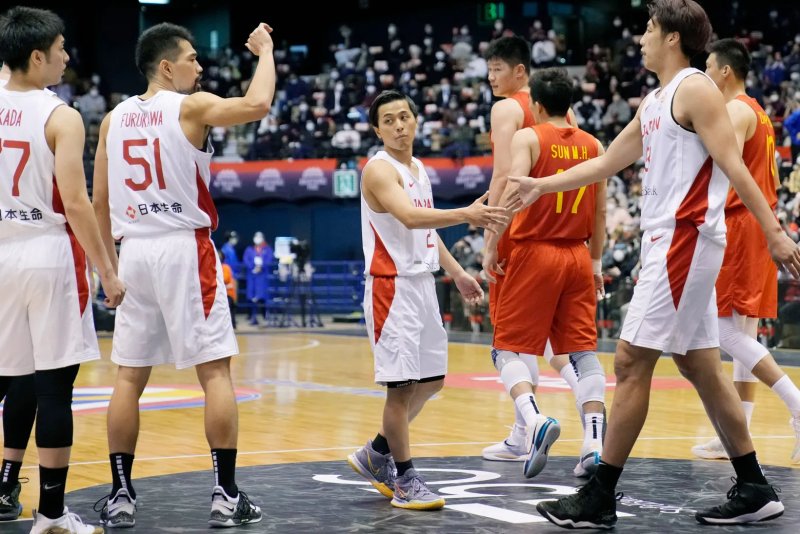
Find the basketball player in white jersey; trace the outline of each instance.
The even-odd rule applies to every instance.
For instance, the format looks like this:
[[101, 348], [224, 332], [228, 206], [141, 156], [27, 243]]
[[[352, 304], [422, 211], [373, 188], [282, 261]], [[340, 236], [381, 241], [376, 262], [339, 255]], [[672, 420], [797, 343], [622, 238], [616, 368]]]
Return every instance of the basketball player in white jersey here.
[[36, 401], [40, 409], [36, 425], [36, 437], [39, 454], [40, 497], [31, 532], [100, 533], [102, 529], [86, 525], [63, 505], [73, 433], [71, 406], [73, 385], [80, 363], [100, 358], [92, 318], [85, 250], [97, 267], [107, 295], [106, 304], [114, 307], [122, 301], [126, 289], [115, 274], [113, 263], [106, 253], [87, 193], [82, 161], [85, 130], [79, 114], [44, 88], [59, 82], [69, 58], [64, 49], [64, 22], [50, 11], [15, 6], [0, 17], [0, 51], [11, 73], [8, 83], [0, 91], [0, 293], [3, 297], [0, 314], [0, 396], [4, 396], [11, 377], [34, 374]]
[[120, 366], [108, 412], [108, 435], [113, 487], [100, 519], [109, 527], [129, 527], [135, 524], [136, 496], [130, 478], [139, 427], [138, 401], [146, 385], [153, 365], [172, 363], [178, 368], [194, 367], [205, 394], [205, 431], [210, 446], [215, 476], [209, 526], [230, 527], [261, 521], [262, 513], [236, 485], [235, 475], [238, 429], [238, 413], [230, 372], [230, 357], [238, 353], [221, 266], [209, 234], [217, 227], [217, 213], [208, 190], [212, 152], [207, 138], [211, 126], [231, 126], [259, 120], [268, 113], [274, 95], [275, 73], [271, 28], [262, 22], [250, 35], [246, 46], [259, 60], [245, 96], [225, 99], [199, 90], [201, 71], [191, 34], [184, 27], [163, 23], [146, 30], [137, 40], [136, 65], [149, 82], [146, 92], [120, 103], [102, 122], [95, 164], [94, 203], [107, 249], [114, 250], [114, 239], [122, 239], [119, 264], [120, 277], [128, 281], [129, 299], [117, 312], [111, 359]]
[[[7, 385], [7, 390], [0, 390], [0, 399], [3, 403], [3, 437], [4, 445], [2, 466], [0, 470], [0, 521], [8, 521], [17, 519], [22, 511], [22, 506], [19, 499], [21, 488], [19, 474], [35, 418], [36, 410], [35, 381], [34, 374], [13, 377]], [[11, 71], [4, 63], [0, 71], [0, 88], [4, 87], [10, 77]]]
[[611, 528], [616, 522], [615, 490], [620, 474], [646, 418], [653, 370], [662, 352], [670, 352], [680, 371], [694, 386], [730, 457], [738, 479], [725, 504], [695, 514], [700, 523], [733, 524], [773, 519], [783, 514], [783, 505], [761, 471], [733, 385], [722, 371], [714, 285], [723, 259], [725, 243], [724, 207], [730, 183], [763, 230], [772, 258], [797, 278], [800, 267], [800, 250], [783, 231], [742, 160], [722, 95], [707, 75], [689, 67], [690, 58], [704, 50], [713, 31], [704, 9], [692, 0], [656, 0], [649, 5], [650, 19], [641, 43], [644, 66], [657, 74], [662, 86], [645, 97], [636, 115], [603, 155], [548, 179], [510, 178], [520, 186], [507, 205], [514, 209], [532, 203], [544, 193], [574, 189], [615, 173], [644, 156], [645, 172], [642, 190], [642, 268], [624, 324], [615, 357], [617, 384], [601, 463], [594, 477], [576, 494], [554, 502], [539, 503], [536, 508], [552, 522], [564, 527]]
[[[735, 192], [730, 192], [726, 204], [727, 245], [722, 267], [716, 284], [721, 348], [732, 357], [734, 384], [741, 400], [748, 426], [753, 410], [756, 384], [760, 380], [777, 394], [786, 405], [792, 416], [790, 422], [796, 438], [791, 461], [800, 462], [800, 390], [778, 365], [768, 350], [755, 339], [759, 318], [777, 318], [777, 269], [771, 259], [764, 239], [757, 235], [757, 221], [742, 205]], [[723, 93], [744, 161], [771, 207], [777, 204], [776, 190], [780, 185], [775, 159], [775, 135], [770, 119], [757, 102], [746, 94], [745, 83], [750, 64], [750, 56], [745, 46], [734, 38], [712, 42], [705, 71]], [[702, 458], [729, 458], [718, 436], [707, 443], [692, 447], [692, 452]]]
[[484, 298], [479, 283], [456, 262], [439, 238], [436, 229], [466, 223], [483, 227], [507, 222], [504, 208], [483, 206], [488, 192], [468, 207], [449, 210], [434, 210], [431, 183], [421, 162], [411, 154], [417, 125], [417, 110], [412, 100], [398, 91], [383, 91], [370, 106], [369, 120], [385, 148], [369, 160], [362, 171], [361, 224], [367, 276], [364, 303], [366, 324], [374, 355], [376, 382], [388, 388], [382, 428], [375, 438], [347, 458], [351, 467], [369, 481], [397, 507], [418, 510], [434, 510], [444, 507], [444, 499], [430, 490], [413, 466], [409, 441], [409, 424], [419, 414], [427, 400], [442, 388], [447, 368], [447, 336], [442, 324], [432, 273], [445, 268], [466, 301], [472, 303]]

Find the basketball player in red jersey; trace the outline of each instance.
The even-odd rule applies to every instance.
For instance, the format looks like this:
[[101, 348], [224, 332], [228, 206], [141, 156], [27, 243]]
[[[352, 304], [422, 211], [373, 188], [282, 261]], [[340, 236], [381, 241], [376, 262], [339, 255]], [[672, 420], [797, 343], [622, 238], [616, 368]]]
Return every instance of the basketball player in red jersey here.
[[782, 515], [784, 507], [760, 469], [732, 383], [723, 373], [719, 353], [719, 332], [714, 287], [724, 255], [725, 235], [724, 208], [730, 183], [757, 219], [774, 260], [796, 277], [800, 276], [800, 249], [781, 229], [737, 151], [736, 138], [720, 92], [706, 75], [690, 66], [690, 59], [705, 49], [712, 32], [707, 14], [695, 0], [656, 0], [649, 4], [650, 19], [641, 41], [644, 66], [657, 74], [662, 86], [646, 96], [633, 120], [617, 137], [604, 155], [580, 164], [560, 174], [535, 181], [528, 177], [509, 177], [520, 186], [505, 205], [515, 211], [536, 201], [542, 194], [582, 187], [619, 171], [644, 156], [645, 170], [642, 187], [642, 267], [616, 349], [615, 366], [617, 384], [600, 466], [594, 476], [575, 494], [553, 502], [538, 503], [537, 508], [549, 521], [565, 528], [612, 528], [616, 522], [616, 485], [647, 416], [651, 379], [661, 353], [669, 351], [682, 374], [693, 384], [730, 455], [737, 479], [726, 503], [695, 514], [700, 523], [731, 524], [770, 520]]
[[[777, 268], [770, 256], [766, 240], [758, 229], [758, 222], [746, 208], [735, 191], [731, 189], [726, 200], [725, 215], [728, 230], [725, 254], [716, 285], [719, 320], [720, 347], [734, 359], [734, 384], [740, 396], [748, 425], [752, 414], [756, 382], [760, 380], [778, 394], [789, 410], [796, 441], [791, 458], [794, 462], [800, 461], [800, 390], [780, 368], [768, 350], [755, 339], [759, 318], [775, 318], [777, 314]], [[723, 39], [712, 43], [706, 65], [706, 73], [723, 93], [742, 153], [743, 159], [764, 197], [773, 209], [777, 204], [776, 188], [779, 184], [775, 160], [775, 136], [771, 121], [756, 100], [747, 96], [744, 83], [749, 69], [750, 56], [745, 46], [734, 39]], [[692, 448], [693, 453], [702, 458], [729, 458], [718, 437], [709, 442]]]
[[[507, 370], [518, 364], [520, 353], [542, 354], [549, 336], [555, 353], [568, 353], [571, 366], [578, 378], [577, 395], [585, 414], [585, 439], [575, 474], [582, 477], [591, 474], [599, 465], [602, 441], [605, 376], [596, 354], [597, 337], [595, 319], [597, 282], [592, 274], [592, 260], [599, 262], [605, 238], [605, 182], [573, 191], [550, 195], [542, 202], [515, 216], [508, 231], [512, 246], [506, 272], [505, 288], [498, 303], [498, 322], [495, 329], [493, 358], [506, 382]], [[537, 125], [517, 131], [512, 140], [512, 174], [527, 173], [534, 178], [558, 173], [603, 153], [602, 146], [594, 137], [571, 126], [566, 119], [571, 101], [571, 81], [564, 69], [545, 69], [534, 74], [530, 83]], [[510, 391], [529, 426], [527, 445], [530, 452], [525, 464], [525, 476], [534, 476], [545, 466], [548, 449], [561, 431], [557, 422], [540, 414], [532, 392], [520, 395], [515, 384]], [[489, 276], [500, 269], [497, 263], [497, 234], [491, 234], [488, 240], [486, 258]], [[536, 301], [535, 308], [525, 304]], [[591, 252], [585, 246], [588, 239]]]
[[[493, 172], [490, 185], [489, 205], [497, 205], [506, 185], [511, 163], [511, 139], [518, 130], [536, 125], [531, 103], [529, 82], [531, 58], [531, 48], [528, 42], [517, 36], [506, 36], [492, 41], [484, 54], [488, 67], [488, 79], [494, 95], [503, 98], [492, 106], [491, 117], [491, 135], [493, 155]], [[523, 403], [523, 410], [528, 411], [525, 407], [530, 405], [529, 398], [535, 391], [539, 374], [536, 355], [520, 354], [519, 359], [504, 370], [495, 363], [506, 389], [515, 401], [515, 422], [509, 435], [505, 440], [483, 449], [482, 455], [484, 459], [502, 461], [523, 461], [530, 454], [525, 444], [526, 428], [534, 422], [527, 421], [517, 403]], [[544, 356], [570, 386], [573, 392], [577, 392], [577, 378], [565, 355], [553, 356], [548, 343]], [[504, 278], [501, 274], [489, 275], [489, 300], [490, 318], [494, 328], [502, 318], [496, 314]], [[511, 253], [511, 243], [506, 232], [500, 236], [498, 243], [498, 256], [501, 267], [506, 263]], [[570, 109], [569, 124], [576, 123]], [[486, 230], [487, 239], [491, 234], [491, 230]], [[484, 261], [484, 272], [488, 266]]]

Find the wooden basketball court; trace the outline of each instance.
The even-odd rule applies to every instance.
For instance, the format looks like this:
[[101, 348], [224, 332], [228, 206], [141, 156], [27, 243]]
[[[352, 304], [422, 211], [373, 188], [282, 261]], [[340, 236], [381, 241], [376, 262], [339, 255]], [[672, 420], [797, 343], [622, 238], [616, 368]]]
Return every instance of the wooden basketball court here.
[[[374, 384], [371, 352], [367, 338], [324, 328], [311, 331], [251, 330], [238, 335], [241, 355], [233, 359], [234, 380], [240, 402], [239, 466], [251, 466], [302, 462], [343, 461], [346, 455], [374, 435], [380, 425], [384, 391]], [[497, 378], [486, 344], [450, 343], [448, 384], [411, 426], [414, 457], [479, 457], [483, 446], [506, 438], [514, 409]], [[211, 464], [203, 429], [202, 395], [192, 370], [177, 371], [167, 367], [155, 368], [142, 403], [140, 436], [133, 473], [134, 479], [175, 473], [206, 472], [209, 491], [212, 485]], [[690, 447], [715, 435], [697, 396], [669, 358], [662, 358], [656, 369], [649, 418], [632, 456], [641, 458], [692, 459]], [[75, 388], [75, 429], [68, 492], [110, 483], [105, 417], [105, 411], [116, 370], [109, 358], [111, 339], [101, 338], [103, 360], [82, 366]], [[794, 442], [787, 409], [770, 390], [760, 385], [751, 429], [760, 460], [765, 465], [791, 467], [789, 458]], [[537, 398], [543, 412], [562, 421], [562, 434], [551, 455], [576, 457], [583, 438], [571, 391], [542, 360], [542, 386]], [[32, 439], [21, 475], [31, 479], [22, 490], [23, 516], [28, 518], [37, 501], [38, 476], [36, 450]], [[613, 398], [613, 356], [604, 353], [601, 358], [608, 377], [607, 403]], [[786, 368], [793, 381], [800, 381], [800, 369]], [[565, 472], [563, 484], [573, 486], [577, 481]], [[258, 498], [260, 489], [243, 487]], [[730, 373], [731, 363], [723, 364]]]

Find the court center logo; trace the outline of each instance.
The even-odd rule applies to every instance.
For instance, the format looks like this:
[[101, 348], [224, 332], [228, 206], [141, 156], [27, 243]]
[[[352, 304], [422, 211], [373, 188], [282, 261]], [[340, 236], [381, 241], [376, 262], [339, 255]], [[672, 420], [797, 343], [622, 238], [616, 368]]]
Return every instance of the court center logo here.
[[[418, 471], [426, 473], [426, 483], [436, 492], [445, 498], [447, 503], [444, 508], [506, 524], [544, 523], [548, 522], [535, 509], [535, 505], [543, 501], [554, 500], [574, 493], [577, 489], [571, 486], [530, 482], [518, 482], [519, 478], [509, 479], [500, 473], [481, 470], [460, 469], [416, 468]], [[362, 491], [380, 494], [370, 484], [351, 472], [347, 472], [345, 467], [342, 474], [316, 474], [311, 478], [317, 483], [353, 486]], [[674, 505], [666, 504], [628, 497], [623, 497], [619, 504], [634, 510], [639, 509], [668, 514], [695, 514], [696, 510]], [[620, 511], [618, 507], [617, 516], [624, 523], [625, 518], [636, 517], [635, 513]]]

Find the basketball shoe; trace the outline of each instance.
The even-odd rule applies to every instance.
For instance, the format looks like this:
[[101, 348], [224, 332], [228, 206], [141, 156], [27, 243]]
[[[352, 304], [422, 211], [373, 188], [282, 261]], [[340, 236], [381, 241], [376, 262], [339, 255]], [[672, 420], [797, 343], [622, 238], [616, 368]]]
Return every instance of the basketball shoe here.
[[528, 478], [532, 478], [541, 472], [545, 467], [550, 447], [556, 441], [560, 434], [560, 425], [557, 420], [537, 413], [536, 420], [536, 424], [527, 426], [526, 445], [527, 457], [524, 462], [523, 467], [523, 473]]
[[104, 534], [104, 528], [85, 524], [77, 514], [69, 512], [65, 506], [63, 515], [55, 519], [50, 519], [34, 510], [33, 513], [33, 523], [30, 534]]
[[16, 520], [19, 516], [23, 508], [19, 500], [19, 496], [21, 491], [21, 486], [20, 482], [10, 483], [0, 483], [0, 521], [9, 521]]
[[727, 494], [728, 501], [721, 505], [696, 513], [696, 520], [703, 524], [721, 525], [726, 524], [740, 524], [763, 521], [774, 519], [782, 515], [785, 508], [778, 498], [773, 486], [768, 484], [738, 483], [735, 477], [731, 477], [734, 484]]
[[526, 439], [526, 431], [525, 427], [515, 423], [507, 439], [501, 442], [487, 447], [483, 449], [482, 454], [483, 459], [493, 461], [523, 461], [527, 458]]
[[715, 437], [705, 444], [700, 444], [692, 447], [691, 451], [696, 456], [703, 459], [729, 459], [728, 453], [726, 451], [719, 438]]
[[224, 528], [237, 526], [249, 523], [256, 523], [262, 521], [262, 513], [260, 508], [251, 502], [248, 496], [243, 492], [239, 490], [237, 498], [233, 498], [227, 495], [221, 486], [215, 486], [212, 493], [212, 504], [210, 517], [207, 523], [212, 527]]
[[135, 522], [136, 500], [132, 498], [126, 489], [123, 488], [118, 490], [114, 496], [109, 495], [95, 503], [95, 512], [99, 503], [104, 503], [100, 512], [100, 522], [108, 528], [130, 528], [135, 526]]
[[395, 481], [397, 476], [397, 472], [394, 460], [391, 453], [384, 455], [374, 450], [372, 446], [372, 442], [370, 439], [364, 446], [348, 456], [347, 460], [352, 469], [372, 484], [381, 494], [390, 499], [394, 497], [395, 491]]
[[428, 488], [425, 482], [415, 469], [407, 469], [404, 475], [396, 478], [394, 495], [391, 504], [396, 507], [400, 508], [416, 510], [437, 510], [445, 507], [445, 499], [435, 493]]
[[549, 521], [563, 528], [573, 529], [579, 528], [610, 529], [614, 527], [617, 521], [616, 508], [616, 502], [622, 497], [622, 493], [615, 494], [603, 488], [596, 478], [592, 477], [584, 486], [580, 487], [576, 493], [558, 500], [541, 502], [536, 505], [537, 511]]

